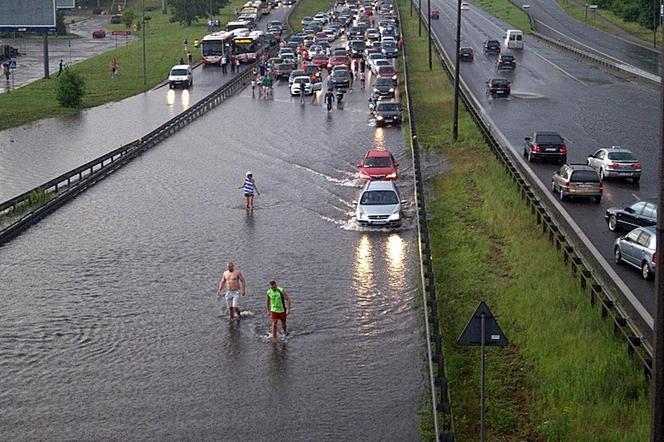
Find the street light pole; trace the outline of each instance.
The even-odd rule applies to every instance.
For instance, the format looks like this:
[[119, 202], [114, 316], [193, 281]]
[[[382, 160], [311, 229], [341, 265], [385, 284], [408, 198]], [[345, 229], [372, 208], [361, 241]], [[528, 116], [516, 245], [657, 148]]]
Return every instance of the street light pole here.
[[[656, 279], [655, 292], [654, 339], [654, 350], [652, 379], [651, 442], [658, 442], [664, 439], [664, 272], [664, 262], [659, 258], [655, 265], [655, 275]], [[660, 89], [660, 136], [659, 207], [664, 207], [664, 155], [664, 83]], [[664, 212], [659, 210], [656, 228], [657, 241], [656, 252], [661, 257], [664, 252]], [[661, 56], [664, 56], [664, 43], [661, 49]], [[662, 65], [660, 75], [664, 75], [664, 65]]]
[[459, 57], [460, 45], [461, 23], [461, 4], [462, 0], [458, 0], [457, 9], [457, 18], [456, 41], [456, 48], [454, 82], [454, 93], [453, 116], [452, 136], [453, 142], [456, 142], [458, 138], [458, 128], [459, 94]]
[[142, 29], [143, 51], [143, 69], [144, 91], [148, 90], [147, 89], [147, 85], [146, 64], [146, 33], [145, 28], [146, 24], [145, 15], [145, 0], [143, 0], [142, 5]]
[[429, 70], [432, 70], [432, 41], [431, 18], [431, 0], [427, 0], [428, 10], [428, 21], [427, 19], [428, 27], [428, 54]]
[[418, 0], [418, 11], [417, 11], [419, 15], [418, 24], [418, 36], [421, 36], [421, 29], [422, 25], [421, 14], [421, 4], [422, 0]]

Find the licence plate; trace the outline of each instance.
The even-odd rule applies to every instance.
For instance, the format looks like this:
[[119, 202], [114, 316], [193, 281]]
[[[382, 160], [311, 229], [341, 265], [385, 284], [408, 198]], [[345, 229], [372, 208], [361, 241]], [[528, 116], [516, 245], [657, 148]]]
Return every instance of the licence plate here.
[[627, 176], [632, 174], [629, 172], [619, 172], [619, 175], [622, 176]]
[[546, 148], [545, 151], [550, 152], [556, 152], [559, 150], [556, 148]]
[[590, 184], [581, 184], [577, 185], [577, 188], [582, 188], [585, 189], [594, 187]]

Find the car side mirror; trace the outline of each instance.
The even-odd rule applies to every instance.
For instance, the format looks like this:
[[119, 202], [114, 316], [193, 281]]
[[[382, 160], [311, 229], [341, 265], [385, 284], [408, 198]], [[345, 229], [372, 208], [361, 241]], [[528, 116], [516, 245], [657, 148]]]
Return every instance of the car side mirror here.
[[631, 207], [627, 207], [623, 210], [628, 213], [633, 213], [631, 214], [635, 213], [634, 209], [631, 208]]

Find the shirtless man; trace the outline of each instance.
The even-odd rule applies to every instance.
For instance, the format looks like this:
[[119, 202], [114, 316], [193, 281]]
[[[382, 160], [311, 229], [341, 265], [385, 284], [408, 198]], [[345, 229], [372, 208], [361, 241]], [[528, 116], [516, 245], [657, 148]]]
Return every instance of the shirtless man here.
[[240, 310], [239, 306], [240, 296], [245, 296], [245, 281], [244, 277], [240, 271], [236, 269], [233, 262], [228, 262], [226, 266], [226, 270], [223, 274], [219, 284], [217, 295], [219, 296], [224, 288], [226, 288], [225, 298], [228, 308], [230, 318], [240, 318]]

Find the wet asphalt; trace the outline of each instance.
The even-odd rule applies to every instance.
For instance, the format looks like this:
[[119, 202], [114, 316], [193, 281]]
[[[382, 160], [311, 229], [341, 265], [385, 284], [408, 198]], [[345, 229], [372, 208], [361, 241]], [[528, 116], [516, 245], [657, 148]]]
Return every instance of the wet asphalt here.
[[[598, 205], [582, 200], [563, 203], [565, 210], [570, 214], [608, 262], [612, 263], [614, 241], [618, 236], [608, 230], [604, 217], [605, 210], [609, 207], [629, 205], [639, 199], [656, 197], [659, 156], [658, 143], [658, 92], [654, 87], [631, 81], [583, 62], [565, 53], [526, 36], [524, 51], [513, 51], [518, 62], [515, 72], [495, 72], [495, 56], [483, 56], [481, 44], [488, 39], [500, 38], [510, 26], [472, 6], [462, 17], [462, 46], [472, 46], [475, 51], [475, 62], [461, 64], [460, 74], [479, 101], [494, 124], [506, 137], [515, 153], [520, 156], [523, 151], [523, 138], [535, 130], [556, 130], [566, 138], [569, 150], [568, 163], [585, 163], [587, 157], [600, 147], [620, 145], [633, 151], [641, 161], [643, 172], [641, 182], [637, 185], [627, 182], [606, 182], [602, 203]], [[455, 3], [447, 0], [433, 0], [432, 7], [442, 10], [441, 19], [433, 21], [433, 29], [449, 53], [454, 54]], [[641, 279], [636, 269], [610, 264], [651, 313], [654, 306], [654, 283]], [[512, 82], [512, 96], [508, 99], [489, 99], [485, 94], [485, 82], [492, 77], [509, 78]], [[534, 163], [529, 166], [546, 188], [550, 188], [551, 178], [557, 166], [553, 164]]]
[[[0, 278], [7, 288], [0, 295], [0, 368], [0, 432], [9, 439], [99, 439], [112, 438], [269, 440], [418, 440], [417, 406], [425, 387], [417, 309], [417, 261], [410, 161], [400, 127], [376, 128], [367, 111], [367, 92], [357, 90], [346, 95], [345, 104], [326, 113], [318, 100], [291, 98], [283, 81], [276, 86], [273, 100], [254, 99], [248, 88], [114, 174], [0, 250]], [[401, 164], [399, 188], [406, 205], [404, 226], [396, 230], [360, 228], [353, 219], [353, 206], [362, 186], [355, 166], [368, 149], [390, 149]], [[240, 322], [227, 320], [224, 304], [214, 296], [225, 261], [233, 260], [248, 280], [247, 296], [241, 302], [246, 315]], [[268, 280], [275, 279], [294, 298], [288, 336], [269, 341], [264, 295]], [[247, 170], [253, 171], [260, 193], [255, 211], [246, 211], [239, 187]], [[164, 88], [136, 99], [164, 113], [170, 91]], [[143, 119], [131, 122], [135, 130], [150, 128]], [[203, 75], [220, 74], [212, 68]]]

